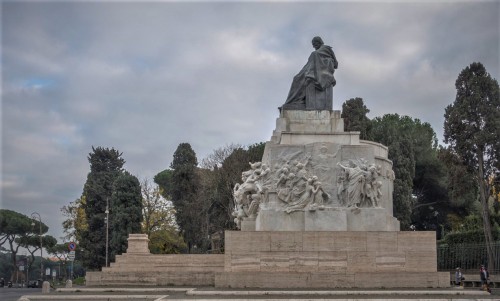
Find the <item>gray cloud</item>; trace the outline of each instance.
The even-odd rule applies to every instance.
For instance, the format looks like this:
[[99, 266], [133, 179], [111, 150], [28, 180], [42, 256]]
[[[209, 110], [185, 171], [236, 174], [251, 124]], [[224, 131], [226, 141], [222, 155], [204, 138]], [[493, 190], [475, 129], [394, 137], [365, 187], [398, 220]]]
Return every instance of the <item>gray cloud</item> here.
[[340, 63], [334, 95], [334, 106], [337, 110], [346, 99], [361, 96], [371, 110], [370, 117], [391, 113], [406, 114], [430, 123], [441, 138], [444, 108], [455, 99], [454, 82], [460, 71], [474, 61], [481, 61], [496, 79], [499, 74], [499, 2], [454, 2], [406, 3], [402, 2], [327, 2], [307, 3], [259, 2], [253, 3], [207, 2], [187, 3], [165, 2], [146, 3], [24, 2], [3, 2], [2, 8], [2, 207], [28, 214], [38, 210], [56, 238], [61, 236], [62, 217], [58, 209], [80, 196], [89, 168], [87, 156], [93, 146], [115, 147], [123, 153], [127, 170], [140, 177], [151, 177], [169, 166], [177, 145], [182, 142], [191, 143], [200, 161], [215, 149], [230, 143], [249, 144], [269, 140], [278, 114], [277, 109], [285, 100], [292, 77], [303, 65], [312, 49], [310, 39], [319, 34], [326, 43], [333, 46]]

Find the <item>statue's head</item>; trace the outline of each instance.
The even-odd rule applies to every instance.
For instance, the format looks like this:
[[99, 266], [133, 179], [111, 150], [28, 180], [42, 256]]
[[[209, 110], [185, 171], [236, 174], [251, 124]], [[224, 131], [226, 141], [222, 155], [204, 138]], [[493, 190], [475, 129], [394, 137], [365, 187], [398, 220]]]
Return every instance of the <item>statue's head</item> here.
[[320, 48], [324, 43], [321, 37], [317, 36], [315, 36], [312, 40], [312, 44], [313, 46], [316, 50]]

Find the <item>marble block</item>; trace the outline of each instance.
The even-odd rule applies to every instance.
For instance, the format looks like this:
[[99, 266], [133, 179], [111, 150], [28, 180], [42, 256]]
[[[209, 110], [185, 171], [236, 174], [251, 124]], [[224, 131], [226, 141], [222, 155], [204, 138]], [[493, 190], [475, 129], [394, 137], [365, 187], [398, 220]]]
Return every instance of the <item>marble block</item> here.
[[303, 231], [304, 227], [304, 213], [300, 211], [293, 212], [289, 214], [283, 211], [279, 210], [261, 210], [258, 215], [256, 221], [256, 231]]
[[347, 227], [349, 231], [399, 231], [399, 224], [397, 228], [393, 220], [397, 220], [393, 217], [388, 215], [386, 210], [383, 208], [362, 208], [350, 209], [346, 209], [347, 219]]
[[150, 253], [148, 245], [149, 241], [148, 235], [146, 234], [129, 234], [128, 241], [128, 247], [126, 252], [130, 254], [130, 253], [137, 254], [137, 253], [142, 254], [148, 254]]
[[345, 214], [345, 210], [338, 208], [329, 208], [324, 210], [306, 211], [304, 213], [304, 226], [305, 224], [304, 231], [345, 231], [348, 229], [347, 224], [347, 215]]
[[313, 211], [307, 209], [303, 211], [296, 211], [291, 213], [287, 213], [281, 210], [273, 208], [261, 209], [256, 219], [255, 228], [256, 231], [400, 231], [399, 222], [395, 218], [388, 214], [385, 208], [353, 208], [327, 207], [322, 210], [317, 209]]
[[250, 219], [251, 218], [244, 218], [241, 223], [241, 231], [255, 231], [256, 229], [256, 222], [254, 218]]

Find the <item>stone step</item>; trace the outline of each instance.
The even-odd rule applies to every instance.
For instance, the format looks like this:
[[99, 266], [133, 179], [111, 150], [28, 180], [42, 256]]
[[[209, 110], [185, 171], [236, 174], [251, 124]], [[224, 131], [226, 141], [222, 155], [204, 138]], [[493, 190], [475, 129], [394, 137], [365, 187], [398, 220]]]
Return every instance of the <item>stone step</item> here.
[[173, 272], [171, 273], [180, 272], [224, 272], [224, 266], [210, 266], [194, 267], [196, 266], [191, 267], [181, 266], [177, 267], [173, 266], [151, 265], [137, 265], [133, 266], [129, 265], [127, 266], [117, 266], [110, 268], [103, 268], [102, 271], [104, 273], [121, 273], [119, 272], [127, 273], [144, 272], [142, 271], [155, 272]]
[[215, 274], [215, 286], [218, 288], [243, 288], [247, 287], [256, 288], [278, 289], [311, 288], [315, 289], [322, 288], [420, 288], [444, 288], [450, 286], [449, 277], [449, 273], [445, 272], [433, 272], [413, 273], [391, 272], [379, 273], [375, 272], [369, 273], [368, 272], [352, 274], [309, 272], [224, 272]]
[[142, 264], [140, 265], [158, 263], [173, 265], [178, 266], [188, 266], [192, 265], [201, 266], [199, 265], [208, 266], [224, 264], [224, 254], [202, 255], [191, 255], [187, 254], [177, 255], [158, 255], [148, 254], [146, 255], [127, 255], [117, 256], [115, 262], [110, 264], [111, 266], [115, 265], [128, 264]]

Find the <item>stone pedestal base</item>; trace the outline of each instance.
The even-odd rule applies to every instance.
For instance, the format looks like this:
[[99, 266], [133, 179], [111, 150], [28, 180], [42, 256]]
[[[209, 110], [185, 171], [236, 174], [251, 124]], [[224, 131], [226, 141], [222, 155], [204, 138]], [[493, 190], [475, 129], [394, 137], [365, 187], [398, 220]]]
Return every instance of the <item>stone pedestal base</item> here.
[[224, 271], [215, 274], [215, 287], [253, 288], [400, 288], [450, 287], [449, 273], [437, 273], [437, 257], [435, 232], [403, 232], [371, 231], [345, 232], [323, 231], [310, 232], [294, 231], [284, 232], [258, 231], [252, 232], [226, 231], [225, 236], [226, 243]]
[[129, 234], [128, 241], [128, 247], [126, 252], [130, 254], [130, 253], [135, 254], [148, 254], [150, 253], [148, 245], [149, 241], [148, 236], [147, 234]]

